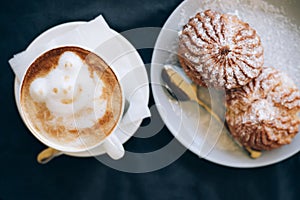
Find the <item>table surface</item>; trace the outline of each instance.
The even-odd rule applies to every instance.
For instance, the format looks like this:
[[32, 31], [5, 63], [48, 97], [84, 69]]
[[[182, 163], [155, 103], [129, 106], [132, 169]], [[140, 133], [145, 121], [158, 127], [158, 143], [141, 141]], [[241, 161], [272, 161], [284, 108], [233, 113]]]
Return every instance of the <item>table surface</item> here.
[[[25, 49], [38, 35], [51, 27], [65, 22], [76, 21], [89, 21], [101, 13], [113, 29], [119, 32], [145, 27], [162, 27], [170, 14], [181, 2], [180, 0], [126, 0], [122, 1], [94, 0], [79, 1], [63, 0], [24, 1], [18, 0], [11, 0], [0, 6], [1, 40], [0, 47], [1, 51], [0, 96], [0, 103], [2, 112], [0, 140], [0, 200], [13, 199], [190, 199], [259, 199], [286, 200], [299, 199], [300, 157], [299, 153], [279, 163], [264, 167], [252, 169], [238, 169], [225, 167], [206, 161], [187, 151], [178, 159], [171, 164], [158, 170], [146, 173], [133, 173], [123, 172], [112, 168], [93, 158], [80, 158], [65, 156], [57, 158], [46, 165], [41, 165], [36, 162], [37, 153], [46, 147], [32, 136], [20, 118], [14, 99], [14, 75], [7, 62], [14, 54]], [[165, 126], [155, 135], [146, 139], [138, 138], [132, 138], [125, 145], [126, 150], [134, 152], [148, 152], [153, 151], [167, 144], [173, 137]], [[152, 49], [148, 48], [138, 50], [145, 64], [151, 63]], [[142, 126], [146, 127], [151, 123], [149, 119], [143, 121]], [[154, 104], [152, 94], [149, 101], [149, 107]], [[142, 164], [137, 160], [136, 166]], [[148, 72], [150, 65], [146, 65]]]

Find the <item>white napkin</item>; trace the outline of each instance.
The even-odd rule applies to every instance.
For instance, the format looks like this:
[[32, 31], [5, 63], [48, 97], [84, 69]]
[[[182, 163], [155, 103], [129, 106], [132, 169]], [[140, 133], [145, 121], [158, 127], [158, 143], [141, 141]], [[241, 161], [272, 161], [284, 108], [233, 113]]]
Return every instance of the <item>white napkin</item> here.
[[[94, 52], [102, 57], [106, 62], [106, 63], [112, 67], [121, 81], [123, 87], [125, 92], [125, 96], [128, 100], [130, 104], [128, 111], [124, 116], [121, 122], [123, 125], [134, 122], [147, 117], [151, 115], [150, 111], [147, 105], [148, 99], [145, 99], [144, 95], [136, 91], [140, 86], [136, 84], [142, 84], [137, 82], [135, 84], [135, 79], [130, 79], [134, 82], [128, 82], [128, 79], [122, 81], [123, 77], [133, 76], [134, 71], [141, 68], [134, 68], [137, 66], [132, 66], [132, 60], [133, 52], [128, 52], [128, 48], [124, 48], [124, 44], [129, 42], [110, 28], [102, 16], [101, 15], [86, 23], [79, 25], [74, 29], [60, 35], [47, 42], [35, 44], [34, 48], [28, 48], [24, 51], [15, 55], [9, 62], [18, 80], [22, 81], [24, 75], [27, 69], [36, 58], [45, 52], [56, 47], [67, 46], [78, 46]], [[133, 91], [132, 84], [136, 87]]]

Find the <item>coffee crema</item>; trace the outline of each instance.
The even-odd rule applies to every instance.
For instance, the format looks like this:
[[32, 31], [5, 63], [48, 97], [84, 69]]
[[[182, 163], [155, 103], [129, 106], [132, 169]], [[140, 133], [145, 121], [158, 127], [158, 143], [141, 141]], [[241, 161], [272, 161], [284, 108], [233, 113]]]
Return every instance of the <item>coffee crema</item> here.
[[28, 69], [25, 75], [21, 89], [21, 105], [25, 119], [35, 131], [44, 136], [52, 142], [65, 148], [85, 149], [93, 146], [100, 142], [113, 131], [118, 122], [122, 112], [122, 93], [119, 81], [110, 67], [97, 55], [87, 50], [77, 47], [60, 47], [46, 52], [36, 59]]

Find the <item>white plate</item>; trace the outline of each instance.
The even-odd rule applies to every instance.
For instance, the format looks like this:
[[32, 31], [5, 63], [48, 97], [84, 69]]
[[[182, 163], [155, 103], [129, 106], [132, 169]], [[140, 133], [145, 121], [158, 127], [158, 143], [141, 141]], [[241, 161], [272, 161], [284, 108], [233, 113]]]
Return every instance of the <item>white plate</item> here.
[[[300, 133], [295, 137], [292, 143], [281, 148], [263, 153], [262, 157], [255, 159], [251, 159], [234, 144], [224, 132], [219, 136], [214, 133], [219, 131], [223, 127], [219, 127], [208, 118], [204, 112], [193, 102], [176, 103], [170, 100], [160, 85], [162, 83], [161, 78], [161, 73], [164, 64], [169, 64], [176, 60], [176, 47], [173, 46], [177, 44], [178, 32], [191, 16], [194, 16], [201, 8], [202, 2], [209, 2], [209, 1], [187, 0], [180, 4], [167, 20], [160, 34], [156, 43], [152, 59], [151, 74], [151, 80], [154, 99], [158, 107], [159, 112], [166, 125], [174, 136], [178, 139], [181, 144], [200, 157], [215, 163], [227, 166], [241, 168], [247, 168], [264, 166], [279, 162], [299, 152], [300, 146]], [[236, 3], [228, 1], [227, 5], [232, 4], [227, 9], [235, 8]], [[214, 6], [219, 5], [225, 6], [217, 0], [210, 1], [214, 2]], [[236, 10], [230, 10], [234, 12]], [[208, 132], [208, 126], [210, 127]]]
[[[126, 77], [121, 79], [124, 90], [125, 98], [130, 100], [132, 95], [138, 94], [142, 100], [140, 103], [144, 105], [148, 104], [149, 95], [148, 78], [146, 70], [143, 62], [141, 58], [134, 47], [122, 36], [113, 30], [111, 30], [114, 34], [119, 36], [114, 44], [119, 46], [114, 46], [114, 48], [118, 48], [118, 57], [114, 59], [114, 62], [121, 62], [122, 64], [122, 59], [126, 59], [126, 63], [129, 65], [123, 67], [123, 74], [125, 71]], [[56, 26], [46, 31], [39, 36], [29, 45], [28, 49], [32, 48], [36, 48], [37, 45], [49, 42], [52, 39], [62, 34], [75, 28], [79, 25], [86, 23], [87, 22], [71, 22]], [[136, 132], [140, 125], [143, 119], [138, 120], [122, 126], [115, 131], [117, 136], [123, 144]], [[82, 157], [97, 156], [105, 153], [104, 149], [101, 144], [100, 146], [96, 148], [89, 151], [76, 153], [64, 153], [67, 155]], [[19, 81], [15, 78], [15, 92], [16, 102], [18, 102], [19, 96], [18, 92], [20, 87]], [[137, 102], [131, 103], [128, 110], [126, 114], [134, 113]], [[19, 103], [17, 103], [18, 109], [21, 115]], [[146, 85], [146, 87], [141, 87], [141, 85]], [[124, 72], [124, 67], [126, 68]]]

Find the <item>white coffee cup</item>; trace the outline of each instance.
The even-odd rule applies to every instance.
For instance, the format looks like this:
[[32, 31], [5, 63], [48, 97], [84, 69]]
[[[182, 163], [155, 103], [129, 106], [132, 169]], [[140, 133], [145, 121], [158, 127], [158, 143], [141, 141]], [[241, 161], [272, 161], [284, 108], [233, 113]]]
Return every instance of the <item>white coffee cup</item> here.
[[[125, 152], [122, 143], [117, 136], [115, 130], [117, 129], [122, 117], [124, 110], [125, 98], [123, 88], [121, 83], [117, 74], [112, 67], [109, 66], [111, 70], [114, 74], [118, 82], [120, 87], [122, 100], [121, 105], [121, 112], [117, 120], [116, 124], [110, 132], [102, 139], [95, 144], [88, 146], [84, 148], [67, 147], [57, 143], [51, 140], [42, 133], [35, 128], [33, 126], [30, 119], [27, 117], [24, 109], [21, 102], [21, 97], [22, 87], [24, 83], [24, 79], [29, 70], [31, 66], [27, 67], [24, 67], [24, 71], [25, 71], [20, 79], [20, 84], [18, 94], [18, 98], [16, 98], [17, 104], [19, 108], [20, 114], [24, 122], [33, 135], [39, 140], [47, 146], [62, 152], [69, 153], [76, 153], [90, 151], [102, 145], [105, 151], [111, 158], [115, 159], [119, 159], [123, 157]], [[79, 46], [74, 48], [80, 48]], [[59, 47], [62, 48], [64, 47]]]

